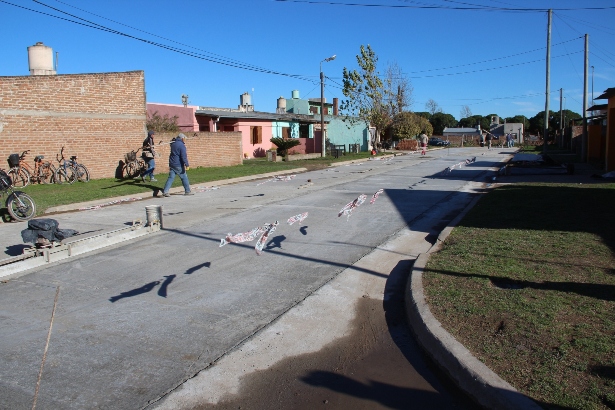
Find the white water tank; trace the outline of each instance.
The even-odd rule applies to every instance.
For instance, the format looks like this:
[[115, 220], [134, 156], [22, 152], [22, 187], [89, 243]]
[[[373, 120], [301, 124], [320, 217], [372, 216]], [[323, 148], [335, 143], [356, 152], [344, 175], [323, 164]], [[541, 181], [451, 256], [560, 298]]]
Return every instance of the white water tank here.
[[243, 106], [250, 106], [251, 104], [251, 97], [249, 93], [247, 91], [240, 96], [240, 105]]
[[286, 99], [282, 96], [280, 96], [277, 100], [277, 108], [285, 111], [286, 109]]
[[35, 45], [28, 47], [28, 56], [29, 70], [31, 75], [55, 75], [56, 73], [53, 63], [53, 51], [51, 47], [46, 46], [41, 42], [35, 43]]

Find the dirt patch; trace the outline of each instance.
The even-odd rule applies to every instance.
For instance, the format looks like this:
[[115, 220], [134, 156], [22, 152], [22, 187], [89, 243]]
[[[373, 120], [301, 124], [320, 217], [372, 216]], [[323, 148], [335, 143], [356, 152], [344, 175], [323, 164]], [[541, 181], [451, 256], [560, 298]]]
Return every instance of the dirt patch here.
[[254, 373], [243, 380], [239, 394], [215, 405], [204, 405], [195, 408], [202, 409], [290, 409], [305, 410], [317, 408], [353, 409], [431, 409], [435, 408], [458, 409], [470, 409], [476, 407], [451, 386], [442, 384], [419, 350], [410, 333], [405, 317], [401, 290], [405, 281], [400, 281], [393, 292], [384, 291], [390, 299], [385, 302], [365, 297], [359, 302], [351, 334], [327, 346], [318, 352], [289, 358], [266, 370]]

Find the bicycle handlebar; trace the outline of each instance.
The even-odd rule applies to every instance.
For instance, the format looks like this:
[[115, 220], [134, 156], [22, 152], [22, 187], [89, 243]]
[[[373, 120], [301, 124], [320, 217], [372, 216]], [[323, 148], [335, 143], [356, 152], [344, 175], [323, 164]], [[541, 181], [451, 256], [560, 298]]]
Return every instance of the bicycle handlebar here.
[[25, 150], [27, 151], [23, 151], [20, 157], [20, 159], [24, 159], [26, 155], [27, 154], [31, 151], [29, 150]]

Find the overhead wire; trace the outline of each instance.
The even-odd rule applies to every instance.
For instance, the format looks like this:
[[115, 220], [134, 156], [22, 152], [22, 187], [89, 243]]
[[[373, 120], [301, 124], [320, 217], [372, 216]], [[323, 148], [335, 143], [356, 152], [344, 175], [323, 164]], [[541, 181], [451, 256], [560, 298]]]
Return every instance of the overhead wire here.
[[197, 53], [185, 50], [131, 35], [99, 24], [71, 14], [45, 4], [37, 0], [32, 0], [35, 2], [58, 12], [83, 21], [77, 21], [15, 4], [5, 0], [0, 0], [0, 2], [29, 11], [73, 23], [79, 25], [122, 36], [149, 44], [164, 49], [188, 56], [214, 63], [245, 70], [289, 77], [314, 83], [314, 80], [301, 75], [285, 73], [273, 70], [264, 69], [253, 66], [247, 66], [242, 63], [236, 63], [222, 60], [218, 58], [213, 58]]
[[[455, 7], [436, 5], [399, 5], [368, 3], [355, 3], [339, 2], [325, 1], [303, 0], [273, 0], [277, 2], [296, 3], [301, 3], [315, 5], [330, 5], [339, 6], [381, 8], [412, 9], [434, 9], [457, 10], [480, 11], [494, 11], [517, 12], [546, 12], [550, 9], [538, 8], [516, 7], [517, 8], [507, 7], [473, 6]], [[615, 6], [608, 6], [604, 7], [587, 7], [565, 8], [551, 8], [551, 10], [564, 11], [599, 10], [606, 10], [615, 9]]]
[[[264, 69], [264, 68], [250, 64], [224, 56], [205, 50], [158, 35], [114, 20], [105, 17], [88, 11], [78, 7], [71, 5], [60, 0], [54, 0], [59, 3], [94, 16], [111, 22], [131, 29], [140, 32], [180, 45], [186, 47], [200, 51], [204, 53], [209, 54], [217, 58], [231, 62], [241, 64], [247, 67], [253, 67], [259, 69]], [[35, 0], [35, 2], [40, 3], [40, 2]]]

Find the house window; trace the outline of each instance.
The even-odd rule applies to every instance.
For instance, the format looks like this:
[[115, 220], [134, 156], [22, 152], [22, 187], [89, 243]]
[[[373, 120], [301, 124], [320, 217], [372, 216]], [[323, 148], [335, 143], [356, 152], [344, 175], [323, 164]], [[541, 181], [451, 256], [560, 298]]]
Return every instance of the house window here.
[[299, 127], [299, 137], [302, 138], [309, 138], [309, 125], [307, 124], [301, 124]]
[[283, 139], [287, 139], [291, 137], [290, 128], [291, 127], [282, 127], [282, 137]]
[[318, 107], [314, 106], [311, 106], [310, 108], [310, 112], [313, 114], [318, 114]]
[[234, 130], [234, 126], [224, 126], [223, 129], [224, 132], [233, 132]]
[[209, 132], [210, 130], [209, 125], [199, 125], [199, 131], [202, 132]]
[[251, 136], [251, 140], [253, 145], [262, 143], [262, 127], [260, 126], [251, 126], [250, 129]]

